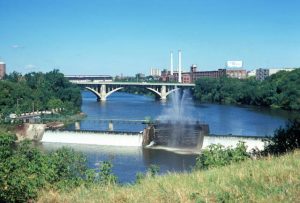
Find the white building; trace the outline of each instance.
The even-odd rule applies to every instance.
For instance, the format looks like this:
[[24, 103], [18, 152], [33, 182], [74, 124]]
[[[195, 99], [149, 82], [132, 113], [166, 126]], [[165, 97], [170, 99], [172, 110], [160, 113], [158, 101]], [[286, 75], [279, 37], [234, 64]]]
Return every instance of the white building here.
[[294, 68], [273, 68], [269, 69], [269, 76], [274, 74], [280, 71], [292, 71], [296, 69]]
[[150, 75], [153, 76], [161, 76], [161, 72], [160, 69], [156, 68], [151, 68], [150, 71]]
[[247, 72], [247, 77], [250, 77], [254, 76], [255, 78], [256, 74], [256, 69], [252, 70]]

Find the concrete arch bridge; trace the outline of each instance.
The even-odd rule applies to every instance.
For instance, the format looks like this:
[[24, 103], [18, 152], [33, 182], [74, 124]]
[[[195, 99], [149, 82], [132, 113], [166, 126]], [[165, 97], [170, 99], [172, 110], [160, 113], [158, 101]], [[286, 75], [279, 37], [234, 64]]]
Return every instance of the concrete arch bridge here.
[[124, 87], [133, 86], [143, 87], [154, 93], [162, 100], [166, 100], [168, 95], [173, 92], [180, 89], [181, 88], [192, 88], [196, 85], [195, 84], [173, 83], [157, 83], [135, 82], [98, 82], [100, 81], [95, 82], [89, 81], [91, 82], [83, 81], [73, 81], [71, 80], [69, 81], [80, 86], [90, 91], [95, 94], [100, 101], [105, 101], [107, 98], [109, 96], [115, 92], [124, 88]]

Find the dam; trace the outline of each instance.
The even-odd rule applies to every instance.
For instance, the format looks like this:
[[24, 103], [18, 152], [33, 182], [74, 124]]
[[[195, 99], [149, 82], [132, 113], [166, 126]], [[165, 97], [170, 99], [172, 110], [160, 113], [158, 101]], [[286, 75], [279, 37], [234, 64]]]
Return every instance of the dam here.
[[[143, 147], [143, 133], [127, 132], [115, 132], [77, 131], [63, 131], [55, 130], [57, 131], [52, 131], [46, 130], [40, 142], [47, 143], [58, 143], [75, 144], [90, 145], [109, 146], [132, 147]], [[245, 143], [249, 152], [253, 149], [257, 149], [262, 150], [264, 146], [263, 138], [253, 137], [247, 136], [232, 136], [228, 135], [224, 136], [216, 135], [204, 135], [202, 139], [200, 149], [204, 149], [213, 144], [220, 144], [226, 147], [235, 147], [237, 143], [241, 141]], [[182, 149], [193, 148], [197, 150], [200, 148], [198, 147], [193, 147], [183, 146]], [[161, 146], [166, 146], [172, 149], [172, 146], [160, 145]], [[175, 145], [173, 148], [177, 148]]]

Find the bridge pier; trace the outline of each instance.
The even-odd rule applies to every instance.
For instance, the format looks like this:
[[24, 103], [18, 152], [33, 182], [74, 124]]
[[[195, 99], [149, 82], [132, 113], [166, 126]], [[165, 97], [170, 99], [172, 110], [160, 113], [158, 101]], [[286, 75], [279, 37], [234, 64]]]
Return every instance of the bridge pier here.
[[75, 130], [80, 130], [80, 124], [77, 120], [77, 122], [75, 122]]
[[100, 88], [100, 101], [106, 101], [107, 93], [106, 89], [107, 89], [105, 84], [102, 84]]
[[114, 129], [113, 122], [111, 121], [109, 121], [108, 128], [109, 131], [113, 131]]
[[162, 98], [159, 98], [163, 101], [166, 101], [167, 99], [167, 94], [168, 96], [167, 92], [167, 89], [165, 85], [164, 84], [161, 88], [161, 90], [160, 95], [161, 93], [160, 97]]

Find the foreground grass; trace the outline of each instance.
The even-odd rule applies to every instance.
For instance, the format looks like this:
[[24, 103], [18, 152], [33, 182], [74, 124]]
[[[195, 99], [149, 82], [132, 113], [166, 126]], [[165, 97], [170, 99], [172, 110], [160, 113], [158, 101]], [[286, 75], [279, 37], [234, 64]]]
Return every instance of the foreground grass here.
[[224, 167], [211, 169], [206, 171], [198, 171], [190, 173], [182, 174], [171, 173], [167, 175], [153, 178], [146, 178], [139, 184], [123, 186], [116, 185], [108, 186], [94, 186], [87, 188], [83, 187], [67, 192], [43, 191], [40, 196], [38, 202], [121, 202], [300, 202], [300, 150], [293, 153], [279, 157], [271, 157], [260, 160], [252, 160]]

